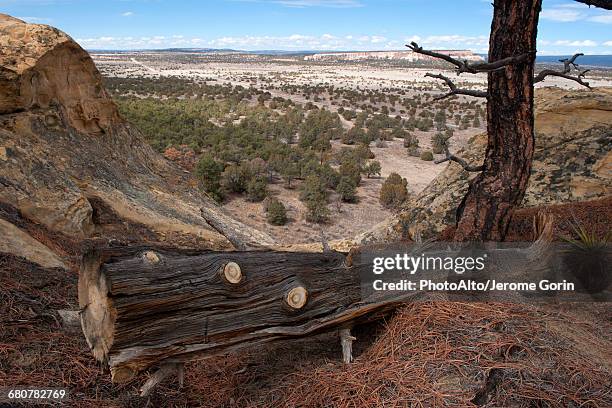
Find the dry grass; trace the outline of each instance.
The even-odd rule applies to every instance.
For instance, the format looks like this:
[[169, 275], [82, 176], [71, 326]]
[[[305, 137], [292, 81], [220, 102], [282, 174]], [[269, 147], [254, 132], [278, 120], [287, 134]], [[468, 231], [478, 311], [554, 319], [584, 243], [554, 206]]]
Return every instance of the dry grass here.
[[357, 327], [356, 362], [347, 366], [340, 361], [340, 346], [334, 333], [193, 363], [187, 365], [185, 386], [179, 390], [176, 379], [166, 380], [147, 401], [137, 397], [137, 390], [147, 376], [123, 385], [111, 385], [109, 373], [93, 360], [80, 333], [64, 331], [55, 310], [76, 308], [76, 276], [59, 270], [43, 270], [21, 259], [3, 255], [0, 259], [0, 314], [2, 318], [0, 341], [0, 386], [17, 385], [61, 386], [69, 388], [72, 399], [71, 406], [84, 407], [196, 406], [207, 407], [371, 407], [440, 406], [459, 407], [479, 405], [511, 407], [579, 407], [607, 407], [612, 405], [610, 308], [606, 305], [573, 305], [564, 311], [503, 304], [433, 302], [407, 305], [387, 323], [368, 333]]
[[[610, 366], [609, 325], [605, 331], [607, 339], [601, 338], [598, 328], [590, 322], [569, 322], [565, 315], [512, 305], [438, 302], [408, 305], [388, 324], [384, 333], [355, 363], [347, 367], [337, 364], [299, 371], [285, 379], [284, 384], [269, 392], [269, 402], [277, 406], [324, 407], [378, 407], [431, 406], [460, 407], [478, 405], [513, 407], [553, 406], [558, 407], [582, 406], [605, 407], [612, 405]], [[587, 341], [589, 352], [585, 351], [575, 340]], [[573, 326], [574, 337], [566, 335], [565, 326]]]

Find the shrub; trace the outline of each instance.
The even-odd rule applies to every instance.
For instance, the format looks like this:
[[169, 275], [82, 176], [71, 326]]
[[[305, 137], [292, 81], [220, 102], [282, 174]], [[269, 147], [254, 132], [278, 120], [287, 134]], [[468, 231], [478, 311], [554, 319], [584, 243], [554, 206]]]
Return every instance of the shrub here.
[[403, 179], [398, 173], [391, 173], [383, 184], [380, 193], [380, 201], [383, 206], [387, 208], [397, 208], [403, 204], [408, 198], [407, 183], [406, 179]]
[[337, 187], [337, 191], [340, 196], [340, 199], [345, 202], [353, 203], [357, 201], [356, 188], [352, 180], [346, 177], [342, 177]]
[[237, 193], [241, 193], [245, 191], [247, 187], [247, 184], [251, 177], [246, 167], [233, 164], [227, 166], [221, 175], [221, 184], [224, 189], [229, 192]]
[[343, 144], [351, 145], [358, 142], [363, 142], [367, 138], [364, 130], [360, 127], [354, 126], [346, 132], [343, 135], [341, 140]]
[[326, 205], [326, 201], [322, 199], [318, 198], [319, 199], [311, 199], [306, 201], [305, 203], [307, 210], [306, 217], [305, 217], [308, 222], [317, 223], [322, 223], [326, 222], [329, 216], [329, 211]]
[[440, 154], [444, 152], [448, 145], [447, 144], [448, 138], [443, 133], [439, 132], [432, 136], [431, 142], [432, 140], [432, 147], [433, 153], [438, 154]]
[[363, 170], [367, 177], [369, 178], [374, 175], [376, 175], [380, 176], [381, 174], [381, 165], [379, 161], [372, 161], [367, 164], [366, 165]]
[[433, 153], [430, 151], [423, 151], [420, 156], [420, 159], [424, 161], [433, 161]]
[[411, 146], [407, 148], [408, 155], [411, 156], [415, 157], [419, 157], [420, 155], [419, 151], [418, 146]]
[[248, 200], [254, 202], [259, 202], [265, 199], [267, 195], [267, 182], [264, 176], [256, 176], [249, 180], [247, 184], [246, 191]]
[[316, 201], [320, 200], [325, 202], [327, 198], [326, 184], [322, 178], [315, 174], [312, 174], [307, 176], [301, 188], [300, 198], [303, 202]]
[[386, 148], [387, 146], [386, 142], [382, 139], [378, 139], [375, 144], [376, 147], [379, 148]]
[[339, 168], [339, 173], [341, 178], [347, 178], [351, 180], [355, 186], [359, 185], [361, 181], [361, 173], [362, 169], [359, 165], [355, 159], [347, 159], [349, 160], [344, 160], [341, 164]]
[[274, 198], [269, 200], [266, 204], [266, 218], [269, 223], [273, 225], [285, 225], [287, 222], [287, 214], [286, 209], [282, 202]]
[[205, 154], [199, 160], [195, 170], [195, 175], [199, 182], [201, 188], [212, 196], [216, 201], [220, 201], [224, 198], [221, 189], [220, 180], [224, 167], [222, 163], [215, 161], [211, 155]]

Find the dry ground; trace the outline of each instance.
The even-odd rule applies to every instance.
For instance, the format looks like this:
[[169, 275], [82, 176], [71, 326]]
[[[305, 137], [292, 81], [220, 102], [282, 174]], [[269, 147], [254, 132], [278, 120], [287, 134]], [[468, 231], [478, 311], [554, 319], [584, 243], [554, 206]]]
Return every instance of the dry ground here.
[[[76, 272], [57, 269], [42, 269], [20, 258], [0, 253], [0, 387], [20, 385], [66, 387], [72, 397], [71, 407], [272, 407], [433, 407], [610, 407], [612, 402], [612, 309], [609, 303], [553, 304], [541, 305], [433, 301], [409, 304], [379, 324], [354, 328], [356, 361], [348, 366], [341, 362], [338, 338], [334, 332], [286, 343], [273, 344], [187, 365], [185, 386], [180, 390], [175, 379], [166, 380], [148, 400], [137, 397], [138, 389], [147, 378], [146, 374], [127, 384], [113, 386], [107, 369], [98, 365], [91, 355], [79, 330], [69, 330], [63, 327], [57, 309], [77, 310]], [[561, 232], [568, 232], [564, 222], [575, 218], [590, 231], [597, 225], [603, 233], [610, 229], [610, 198], [588, 202], [543, 208], [554, 213]], [[51, 233], [8, 208], [0, 208], [0, 216], [9, 220], [72, 259], [69, 263], [75, 269], [80, 244], [67, 237]], [[136, 230], [132, 239], [155, 239], [136, 225], [129, 225], [100, 209], [105, 222], [101, 225], [110, 236], [125, 237]], [[510, 228], [516, 240], [529, 240], [532, 234], [527, 225], [531, 214], [539, 209], [527, 209]]]
[[0, 387], [20, 385], [65, 387], [70, 391], [70, 407], [305, 407], [397, 407], [420, 406], [467, 407], [474, 406], [507, 407], [609, 407], [612, 403], [612, 353], [611, 309], [608, 304], [577, 304], [536, 307], [510, 304], [429, 302], [406, 305], [386, 322], [354, 329], [356, 361], [348, 366], [341, 362], [339, 341], [335, 332], [282, 344], [275, 344], [230, 355], [187, 364], [184, 388], [179, 389], [176, 379], [167, 379], [147, 400], [137, 397], [138, 389], [146, 379], [146, 374], [127, 384], [111, 385], [108, 370], [98, 365], [90, 354], [80, 331], [62, 328], [57, 309], [76, 309], [76, 274], [57, 270], [43, 270], [21, 259], [0, 254], [0, 308], [2, 323], [0, 342]]
[[[228, 200], [224, 207], [233, 217], [246, 224], [266, 232], [284, 244], [319, 242], [321, 231], [328, 240], [351, 237], [368, 230], [391, 216], [392, 211], [383, 207], [379, 201], [379, 193], [384, 180], [390, 173], [395, 172], [407, 179], [409, 191], [413, 194], [418, 194], [442, 171], [446, 164], [435, 164], [431, 161], [424, 161], [417, 157], [408, 156], [402, 140], [397, 139], [386, 143], [387, 147], [377, 148], [372, 144], [371, 148], [376, 160], [380, 161], [382, 169], [380, 177], [367, 178], [364, 176], [358, 190], [358, 203], [340, 203], [336, 194], [331, 195], [328, 207], [330, 211], [329, 222], [320, 225], [307, 222], [304, 217], [306, 210], [303, 202], [299, 200], [299, 181], [293, 182], [290, 190], [279, 180], [269, 186], [270, 192], [284, 203], [288, 211], [289, 224], [282, 226], [272, 226], [266, 222], [263, 204], [249, 202], [242, 196], [234, 196]], [[452, 150], [456, 150], [465, 145], [469, 137], [476, 133], [479, 129], [457, 131], [452, 140]], [[414, 131], [414, 134], [419, 138], [421, 147], [429, 148], [431, 132]], [[345, 146], [337, 142], [333, 142], [333, 149], [337, 150]]]

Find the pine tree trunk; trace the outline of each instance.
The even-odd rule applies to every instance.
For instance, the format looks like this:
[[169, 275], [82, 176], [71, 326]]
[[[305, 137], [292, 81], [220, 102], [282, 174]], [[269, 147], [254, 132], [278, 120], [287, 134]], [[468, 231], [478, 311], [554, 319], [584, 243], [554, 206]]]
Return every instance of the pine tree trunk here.
[[529, 52], [534, 52], [526, 61], [512, 64], [498, 71], [488, 73], [488, 97], [487, 120], [488, 142], [483, 171], [472, 182], [467, 193], [458, 209], [458, 223], [455, 237], [455, 241], [501, 241], [505, 236], [514, 208], [522, 202], [528, 183], [534, 148], [533, 81], [538, 19], [541, 6], [541, 0], [495, 0], [489, 47], [489, 61], [493, 62], [507, 57], [516, 56]]

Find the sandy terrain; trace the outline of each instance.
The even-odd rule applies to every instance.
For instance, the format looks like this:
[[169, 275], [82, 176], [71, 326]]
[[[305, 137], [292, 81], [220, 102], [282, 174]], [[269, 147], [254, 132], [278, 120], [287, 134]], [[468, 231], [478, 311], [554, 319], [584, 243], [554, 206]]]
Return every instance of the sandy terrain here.
[[[191, 78], [212, 79], [225, 83], [247, 86], [257, 83], [266, 82], [270, 84], [286, 83], [290, 84], [329, 85], [354, 89], [381, 89], [387, 87], [410, 89], [419, 84], [437, 84], [444, 88], [437, 79], [424, 77], [426, 72], [440, 72], [454, 79], [457, 85], [467, 84], [483, 90], [486, 83], [486, 74], [469, 75], [465, 74], [458, 77], [454, 72], [431, 68], [408, 68], [350, 65], [328, 65], [300, 63], [293, 59], [294, 63], [274, 61], [250, 61], [246, 64], [219, 62], [184, 62], [168, 61], [163, 54], [149, 53], [138, 53], [137, 55], [127, 54], [93, 54], [92, 57], [103, 73], [111, 73], [118, 76], [149, 76], [153, 75], [168, 76], [179, 76]], [[551, 86], [576, 89], [582, 87], [574, 82], [556, 77], [549, 77], [536, 87]], [[612, 86], [612, 80], [608, 77], [601, 76], [596, 73], [589, 73], [588, 80], [591, 86]]]

